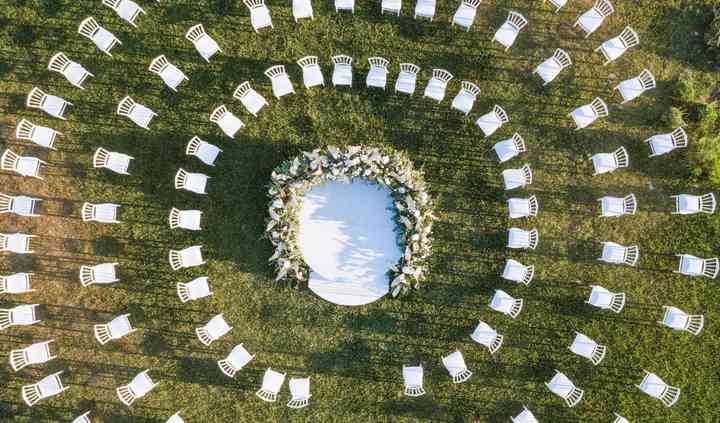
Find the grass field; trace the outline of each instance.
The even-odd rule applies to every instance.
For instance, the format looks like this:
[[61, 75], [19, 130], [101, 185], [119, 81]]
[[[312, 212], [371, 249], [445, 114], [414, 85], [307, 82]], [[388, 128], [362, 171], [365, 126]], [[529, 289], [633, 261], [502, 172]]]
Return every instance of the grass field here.
[[[357, 1], [356, 14], [336, 14], [331, 2], [314, 2], [316, 20], [294, 23], [288, 1], [269, 0], [275, 29], [254, 33], [242, 2], [223, 0], [206, 1], [140, 2], [147, 12], [135, 30], [98, 1], [6, 0], [0, 7], [0, 140], [2, 147], [47, 160], [43, 181], [0, 173], [1, 192], [44, 198], [42, 217], [29, 219], [2, 215], [0, 233], [24, 232], [40, 236], [36, 255], [0, 255], [1, 273], [35, 272], [37, 292], [0, 298], [3, 309], [22, 303], [42, 303], [42, 323], [0, 331], [0, 357], [33, 342], [56, 339], [59, 358], [14, 374], [7, 363], [0, 366], [0, 422], [63, 422], [91, 409], [93, 422], [162, 422], [179, 409], [187, 422], [264, 422], [287, 421], [340, 422], [506, 422], [526, 404], [542, 422], [611, 422], [616, 411], [634, 422], [720, 422], [717, 345], [720, 338], [717, 281], [675, 275], [676, 253], [715, 257], [720, 234], [718, 216], [673, 216], [670, 195], [714, 190], [691, 180], [685, 150], [651, 160], [644, 138], [672, 130], [661, 119], [670, 105], [672, 80], [687, 70], [707, 84], [717, 77], [717, 67], [703, 56], [702, 35], [711, 1], [615, 0], [616, 13], [587, 40], [571, 27], [577, 16], [590, 6], [589, 0], [572, 1], [558, 14], [540, 1], [490, 0], [483, 3], [470, 33], [448, 26], [457, 2], [440, 2], [434, 23], [412, 20], [412, 2], [406, 1], [400, 18], [379, 13], [379, 2]], [[262, 237], [266, 212], [266, 186], [272, 168], [299, 153], [322, 145], [389, 145], [408, 152], [424, 173], [438, 205], [434, 257], [425, 287], [400, 300], [385, 300], [360, 308], [338, 308], [305, 291], [276, 284], [269, 264], [270, 243]], [[253, 395], [267, 366], [312, 379], [312, 404], [301, 412], [287, 409], [287, 387], [276, 404], [263, 403]], [[69, 391], [30, 408], [21, 401], [20, 387], [61, 369]], [[629, 23], [639, 32], [642, 44], [606, 68], [594, 49]], [[65, 123], [24, 106], [25, 97], [34, 85], [74, 103]], [[82, 92], [46, 69], [49, 57], [60, 50], [95, 74]], [[659, 326], [663, 304], [706, 315], [706, 329], [697, 337]], [[15, 123], [23, 118], [64, 132], [53, 152], [14, 139]], [[647, 368], [682, 390], [681, 400], [670, 409], [635, 389]], [[148, 367], [161, 385], [129, 409], [118, 401], [114, 389]], [[75, 32], [80, 21], [91, 14], [123, 42], [108, 57]], [[76, 275], [80, 265], [119, 261], [122, 282], [110, 286], [82, 288]], [[545, 89], [530, 71], [559, 46], [570, 53], [575, 64]], [[574, 132], [567, 113], [599, 95], [610, 104], [610, 116], [586, 130]], [[658, 78], [658, 88], [622, 107], [613, 86], [647, 68]], [[639, 200], [639, 213], [618, 219], [599, 219], [596, 198], [633, 192]], [[127, 312], [139, 331], [101, 347], [93, 338], [92, 326]], [[511, 8], [525, 15], [531, 22], [508, 53], [490, 39]], [[628, 303], [621, 315], [597, 310], [583, 303], [594, 283], [628, 294]], [[581, 404], [570, 410], [544, 387], [557, 368], [587, 392]], [[176, 94], [146, 69], [150, 60], [163, 53], [191, 78]], [[92, 169], [91, 155], [100, 146], [134, 156], [129, 177]], [[631, 168], [593, 178], [589, 157], [624, 145], [630, 153]], [[640, 246], [640, 262], [633, 268], [599, 263], [602, 240]], [[182, 35], [195, 23], [202, 23], [225, 51], [206, 64]], [[610, 348], [606, 360], [596, 368], [566, 349], [578, 330]], [[127, 94], [159, 113], [147, 132], [114, 113], [117, 104]], [[167, 262], [167, 250], [202, 243], [208, 266], [172, 273]], [[79, 212], [84, 201], [122, 204], [121, 225], [82, 223]], [[414, 400], [402, 396], [401, 366], [421, 362], [426, 370], [426, 396]], [[173, 176], [179, 167], [211, 175], [207, 197], [173, 190]], [[232, 380], [221, 374], [215, 363], [240, 342], [257, 357]], [[173, 207], [204, 210], [203, 232], [170, 231], [166, 214]], [[248, 124], [233, 141], [207, 120], [211, 110], [224, 103]], [[455, 75], [445, 101], [439, 105], [421, 97], [433, 67], [446, 68]], [[271, 103], [254, 118], [231, 96], [235, 86], [248, 79]], [[221, 311], [235, 329], [209, 347], [201, 346], [193, 330]], [[512, 285], [498, 278], [507, 256], [537, 267], [535, 281], [528, 287]], [[527, 140], [529, 152], [502, 167], [489, 148], [517, 131]], [[387, 91], [364, 89], [368, 56], [388, 57], [392, 70]], [[507, 221], [506, 198], [532, 194], [540, 200], [540, 215], [528, 221]], [[461, 80], [475, 81], [483, 91], [468, 118], [448, 108]], [[354, 56], [355, 87], [334, 89], [329, 82], [332, 54]], [[508, 227], [539, 228], [541, 242], [536, 252], [516, 252], [505, 248]], [[391, 93], [399, 62], [414, 62], [422, 68], [415, 97]], [[453, 386], [439, 359], [458, 347], [475, 375], [465, 384]], [[512, 121], [486, 141], [473, 121], [497, 103], [506, 108]], [[183, 153], [193, 134], [224, 149], [216, 167], [210, 168]], [[468, 337], [480, 318], [505, 335], [505, 345], [493, 356]], [[296, 88], [297, 94], [274, 100], [264, 69], [285, 63]], [[486, 307], [498, 287], [525, 300], [525, 308], [515, 321]], [[182, 305], [174, 285], [207, 274], [214, 296]], [[500, 171], [530, 163], [536, 180], [526, 190], [504, 193]], [[327, 87], [304, 90], [297, 58], [319, 55]]]

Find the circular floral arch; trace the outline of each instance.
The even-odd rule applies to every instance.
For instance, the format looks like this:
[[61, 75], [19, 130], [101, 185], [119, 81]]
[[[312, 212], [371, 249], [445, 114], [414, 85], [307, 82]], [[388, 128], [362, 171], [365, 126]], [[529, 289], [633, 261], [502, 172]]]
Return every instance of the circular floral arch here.
[[422, 172], [416, 169], [406, 154], [386, 147], [349, 146], [343, 149], [333, 146], [302, 153], [291, 160], [285, 161], [272, 172], [268, 193], [270, 197], [269, 214], [265, 234], [274, 246], [275, 252], [270, 258], [277, 272], [276, 280], [288, 279], [297, 282], [308, 281], [309, 269], [302, 256], [299, 245], [299, 213], [303, 195], [310, 189], [327, 181], [349, 182], [354, 178], [363, 178], [388, 189], [394, 202], [395, 219], [398, 230], [397, 242], [403, 254], [398, 263], [389, 270], [390, 291], [393, 297], [405, 293], [411, 288], [417, 288], [426, 275], [427, 264], [432, 248], [432, 228], [435, 217], [432, 212], [432, 201], [427, 192]]

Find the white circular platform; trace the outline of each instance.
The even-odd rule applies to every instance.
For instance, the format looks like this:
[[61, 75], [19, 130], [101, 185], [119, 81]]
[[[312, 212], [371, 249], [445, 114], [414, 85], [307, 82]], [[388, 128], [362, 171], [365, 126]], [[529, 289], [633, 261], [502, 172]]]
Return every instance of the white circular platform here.
[[401, 253], [396, 240], [393, 203], [388, 189], [360, 178], [348, 184], [332, 181], [309, 190], [303, 197], [299, 218], [299, 243], [303, 258], [310, 268], [309, 288], [323, 299], [339, 305], [364, 305], [377, 300], [387, 294], [389, 289], [387, 271], [400, 260]]

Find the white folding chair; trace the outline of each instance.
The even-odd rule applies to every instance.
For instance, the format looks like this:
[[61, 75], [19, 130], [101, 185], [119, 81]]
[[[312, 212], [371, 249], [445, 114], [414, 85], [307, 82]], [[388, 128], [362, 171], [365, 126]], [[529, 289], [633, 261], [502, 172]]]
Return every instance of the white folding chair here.
[[37, 87], [33, 87], [26, 99], [26, 107], [40, 109], [49, 115], [66, 121], [64, 114], [68, 105], [73, 105], [73, 104], [57, 96], [47, 94]]
[[257, 116], [257, 114], [264, 106], [268, 105], [267, 100], [250, 86], [250, 81], [245, 81], [239, 85], [233, 93], [233, 97], [241, 101], [246, 110], [254, 116]]
[[177, 283], [177, 292], [178, 296], [183, 303], [193, 300], [200, 299], [212, 295], [208, 282], [208, 277], [199, 277], [187, 283]]
[[300, 409], [305, 407], [308, 405], [310, 396], [310, 378], [291, 378], [288, 384], [291, 395], [291, 398], [287, 404], [287, 407], [294, 409]]
[[218, 365], [222, 372], [232, 379], [236, 373], [247, 365], [255, 356], [251, 354], [244, 348], [243, 344], [239, 344], [233, 348], [226, 358], [218, 361]]
[[603, 65], [607, 65], [620, 57], [630, 48], [639, 45], [640, 42], [639, 37], [635, 31], [629, 26], [628, 26], [623, 29], [620, 35], [617, 36], [602, 43], [595, 51], [599, 51], [603, 54], [605, 61]]
[[181, 168], [176, 174], [174, 183], [176, 189], [180, 190], [180, 189], [199, 194], [206, 194], [206, 189], [208, 176], [200, 173], [194, 173], [188, 172]]
[[134, 157], [124, 154], [116, 152], [111, 152], [101, 147], [96, 150], [93, 156], [93, 168], [106, 168], [116, 173], [121, 174], [129, 175], [128, 170], [131, 161]]
[[177, 412], [168, 419], [165, 423], [185, 423], [185, 420], [180, 416], [180, 412]]
[[517, 12], [513, 11], [509, 11], [507, 19], [496, 32], [492, 40], [498, 42], [505, 47], [506, 51], [513, 45], [521, 30], [527, 26], [528, 21], [524, 16]]
[[546, 85], [553, 81], [561, 72], [564, 69], [572, 65], [572, 62], [569, 55], [565, 50], [559, 48], [554, 51], [553, 56], [547, 59], [535, 68], [533, 72], [539, 75]]
[[623, 99], [622, 104], [624, 104], [638, 97], [645, 92], [656, 87], [656, 82], [654, 76], [647, 69], [643, 69], [640, 74], [636, 77], [621, 82], [613, 89], [618, 90]]
[[95, 284], [111, 284], [119, 281], [117, 274], [117, 267], [120, 263], [102, 263], [94, 266], [81, 265], [79, 275], [82, 287], [86, 287]]
[[196, 335], [203, 344], [207, 346], [229, 332], [232, 328], [224, 319], [222, 314], [218, 314], [209, 320], [204, 326], [196, 328]]
[[506, 264], [503, 271], [502, 278], [506, 280], [526, 285], [529, 285], [533, 278], [534, 274], [534, 265], [526, 266], [515, 260], [511, 259], [507, 259]]
[[602, 255], [598, 260], [613, 264], [625, 264], [631, 266], [635, 266], [639, 258], [639, 250], [637, 246], [628, 246], [628, 247], [612, 242], [603, 242], [603, 248]]
[[424, 97], [430, 98], [440, 103], [444, 99], [447, 86], [449, 82], [453, 79], [453, 75], [445, 69], [433, 69], [431, 78], [425, 88], [424, 93]]
[[212, 56], [219, 52], [222, 52], [217, 42], [206, 33], [202, 24], [197, 24], [189, 29], [184, 37], [192, 42], [199, 54], [208, 62]]
[[713, 193], [709, 193], [699, 196], [684, 194], [670, 196], [675, 200], [676, 207], [676, 211], [671, 214], [692, 214], [701, 213], [714, 214], [716, 207], [716, 200]]
[[200, 223], [201, 221], [202, 211], [196, 210], [180, 210], [176, 208], [172, 208], [169, 217], [169, 224], [171, 229], [179, 228], [196, 231], [201, 229]]
[[197, 157], [199, 160], [208, 165], [213, 166], [219, 154], [222, 150], [214, 144], [207, 143], [195, 135], [189, 142], [186, 147], [186, 155]]
[[26, 217], [34, 217], [41, 216], [37, 213], [39, 204], [42, 200], [37, 198], [22, 196], [11, 196], [1, 193], [0, 194], [0, 214], [6, 213], [10, 213]]
[[631, 215], [635, 215], [637, 208], [637, 200], [633, 193], [623, 197], [614, 197], [608, 196], [598, 199], [601, 207], [601, 216], [606, 217], [617, 217], [630, 214]]
[[250, 12], [251, 24], [256, 34], [260, 28], [273, 27], [273, 26], [269, 10], [265, 4], [264, 0], [243, 0], [243, 2], [248, 8]]
[[589, 37], [594, 32], [600, 27], [606, 18], [614, 12], [614, 9], [609, 0], [596, 0], [594, 6], [589, 10], [583, 13], [575, 22], [574, 26], [579, 26], [586, 33], [585, 38]]
[[474, 83], [467, 81], [461, 81], [461, 89], [454, 98], [451, 104], [451, 108], [459, 111], [467, 115], [469, 114], [473, 107], [476, 99], [480, 92], [480, 88]]
[[9, 309], [0, 309], [0, 330], [2, 330], [12, 326], [28, 326], [40, 322], [36, 316], [36, 310], [39, 304], [22, 304]]
[[455, 384], [462, 383], [466, 381], [472, 376], [472, 372], [468, 369], [462, 354], [458, 349], [456, 351], [442, 358], [442, 362]]
[[43, 179], [40, 175], [40, 166], [47, 163], [35, 157], [25, 156], [20, 156], [8, 149], [0, 157], [0, 169], [7, 171], [13, 171], [22, 176], [28, 177], [33, 177], [39, 179]]
[[626, 418], [616, 413], [613, 413], [615, 417], [615, 421], [614, 419], [613, 423], [631, 423]]
[[455, 12], [451, 21], [451, 26], [456, 24], [461, 27], [469, 31], [474, 22], [476, 15], [478, 7], [483, 0], [462, 0], [460, 5]]
[[517, 156], [521, 153], [526, 151], [525, 143], [523, 138], [518, 133], [514, 133], [512, 137], [508, 139], [499, 142], [494, 145], [493, 148], [500, 162], [503, 163]]
[[499, 334], [485, 322], [479, 321], [478, 325], [470, 335], [471, 339], [481, 345], [487, 347], [490, 353], [493, 354], [500, 348], [504, 340], [504, 336]]
[[687, 134], [683, 128], [679, 127], [671, 133], [661, 134], [655, 135], [644, 141], [649, 144], [651, 151], [650, 157], [660, 156], [668, 153], [676, 149], [687, 147], [688, 143], [688, 138]]
[[342, 10], [350, 10], [352, 14], [354, 14], [355, 0], [334, 0], [334, 4], [336, 12], [337, 13]]
[[85, 69], [83, 66], [76, 62], [72, 61], [62, 52], [59, 52], [52, 56], [48, 65], [49, 70], [62, 74], [70, 84], [81, 89], [85, 89], [81, 84], [89, 77], [94, 77], [94, 75]]
[[246, 126], [238, 117], [228, 110], [225, 105], [221, 105], [214, 110], [210, 115], [209, 119], [211, 123], [216, 123], [225, 134], [231, 138], [233, 138], [239, 130]]
[[600, 286], [595, 285], [591, 285], [591, 292], [587, 303], [601, 309], [608, 309], [616, 313], [620, 313], [624, 307], [626, 299], [625, 293], [614, 293]]
[[404, 396], [417, 397], [424, 395], [426, 392], [423, 386], [423, 380], [424, 372], [422, 366], [418, 365], [419, 366], [403, 366], [402, 374], [404, 385]]
[[594, 169], [594, 176], [597, 175], [612, 172], [620, 168], [624, 168], [629, 166], [629, 157], [627, 151], [624, 147], [620, 147], [611, 153], [599, 153], [592, 156], [591, 159]]
[[264, 73], [271, 81], [273, 94], [276, 98], [278, 98], [295, 92], [293, 86], [285, 69], [284, 65], [276, 65], [267, 69]]
[[137, 27], [136, 20], [140, 14], [147, 14], [138, 4], [131, 0], [103, 0], [103, 4], [109, 7], [115, 11], [119, 17], [131, 24], [132, 26]]
[[11, 350], [9, 359], [12, 369], [16, 372], [27, 366], [32, 365], [45, 363], [57, 357], [50, 352], [50, 344], [54, 342], [53, 340], [42, 342], [33, 344], [21, 349]]
[[311, 0], [292, 0], [292, 9], [293, 17], [296, 23], [299, 19], [306, 18], [314, 19], [314, 15]]
[[649, 372], [645, 370], [645, 376], [639, 385], [636, 385], [641, 391], [654, 398], [658, 399], [667, 407], [671, 407], [679, 400], [680, 394], [680, 389], [677, 387], [671, 386], [665, 383], [658, 375]]
[[60, 371], [45, 377], [36, 383], [29, 385], [25, 385], [21, 387], [21, 391], [22, 397], [26, 404], [31, 407], [41, 400], [57, 395], [68, 389], [68, 387], [63, 386], [60, 376], [64, 371]]
[[297, 64], [301, 67], [303, 74], [303, 83], [306, 89], [308, 89], [317, 86], [324, 86], [324, 77], [321, 69], [318, 64], [318, 56], [305, 56], [297, 61]]
[[400, 71], [395, 84], [395, 92], [399, 92], [411, 95], [413, 95], [416, 87], [417, 75], [421, 68], [416, 65], [411, 63], [400, 63]]
[[92, 422], [89, 417], [89, 416], [91, 412], [89, 411], [88, 411], [83, 414], [75, 418], [72, 422], [73, 423], [92, 423]]
[[[567, 2], [567, 0], [549, 0], [551, 4], [556, 7], [555, 13], [557, 14], [562, 7], [564, 7]], [[543, 0], [543, 3], [546, 3], [548, 0]]]
[[178, 270], [182, 268], [194, 267], [202, 265], [206, 263], [203, 259], [201, 250], [202, 246], [195, 246], [188, 247], [182, 250], [170, 250], [169, 255], [169, 260], [172, 270]]
[[120, 223], [117, 219], [118, 210], [120, 206], [116, 204], [107, 203], [95, 204], [87, 202], [82, 205], [81, 213], [82, 221], [87, 222], [92, 221], [102, 223]]
[[580, 130], [589, 126], [599, 118], [606, 117], [609, 115], [608, 108], [605, 102], [600, 97], [596, 97], [591, 103], [579, 107], [572, 111], [569, 115], [573, 120], [576, 126], [576, 130]]
[[352, 57], [345, 55], [336, 55], [331, 58], [334, 65], [332, 80], [333, 86], [352, 86]]
[[94, 325], [94, 333], [95, 337], [102, 346], [111, 340], [119, 339], [137, 330], [138, 329], [133, 328], [128, 318], [129, 314], [125, 314], [118, 316], [106, 324], [98, 324]]
[[508, 234], [508, 248], [517, 249], [535, 249], [539, 241], [539, 234], [536, 228], [528, 231], [517, 228], [510, 228]]
[[153, 389], [157, 385], [148, 374], [149, 369], [138, 374], [126, 385], [121, 386], [116, 389], [117, 396], [125, 405], [129, 406], [136, 400], [143, 397]]
[[502, 107], [495, 105], [492, 111], [478, 118], [475, 123], [482, 131], [486, 138], [493, 134], [495, 132], [504, 124], [509, 122], [508, 115]]
[[583, 334], [576, 331], [576, 335], [569, 349], [575, 354], [591, 361], [593, 365], [598, 365], [605, 357], [607, 351], [607, 347], [599, 344], [595, 341]]
[[528, 164], [524, 164], [521, 168], [515, 169], [507, 169], [502, 172], [502, 175], [504, 183], [504, 188], [507, 192], [507, 190], [512, 190], [517, 188], [526, 186], [532, 184], [532, 173], [531, 169]]
[[516, 416], [512, 417], [511, 418], [512, 423], [539, 423], [539, 422], [530, 410], [523, 406], [523, 411]]
[[79, 24], [78, 33], [92, 41], [98, 49], [112, 57], [110, 52], [115, 45], [122, 44], [118, 38], [113, 34], [98, 24], [96, 20], [92, 17], [88, 17]]
[[[389, 62], [387, 59], [380, 57], [370, 57], [368, 60], [370, 68], [366, 78], [366, 85], [368, 88], [373, 87], [385, 89], [387, 81], [388, 68]], [[399, 8], [398, 13], [399, 15]]]
[[22, 119], [16, 127], [16, 139], [29, 141], [39, 146], [51, 149], [56, 149], [53, 147], [55, 139], [59, 135], [63, 135], [62, 133], [51, 128], [38, 125], [36, 125], [25, 119]]
[[704, 326], [704, 315], [690, 315], [678, 308], [670, 306], [664, 306], [665, 313], [663, 319], [664, 320], [657, 322], [672, 329], [680, 331], [685, 331], [697, 336], [702, 330]]
[[16, 273], [4, 276], [0, 276], [0, 294], [19, 294], [37, 291], [31, 288], [31, 279], [32, 273]]
[[275, 402], [278, 394], [284, 382], [286, 375], [285, 373], [280, 373], [269, 368], [264, 372], [261, 388], [256, 393], [257, 396], [264, 401], [269, 402]]
[[149, 71], [158, 75], [162, 79], [166, 86], [175, 91], [177, 91], [177, 87], [184, 81], [190, 79], [177, 67], [168, 61], [164, 54], [153, 59], [149, 66]]
[[417, 19], [419, 17], [423, 17], [428, 19], [432, 22], [435, 14], [436, 8], [436, 0], [417, 0], [416, 3], [414, 15], [414, 19]]
[[527, 198], [512, 198], [508, 199], [509, 218], [513, 219], [518, 218], [524, 218], [537, 216], [539, 208], [538, 202], [536, 196], [533, 195]]
[[386, 10], [391, 13], [395, 13], [399, 17], [402, 5], [402, 0], [381, 0], [381, 16]]
[[555, 369], [556, 373], [549, 383], [545, 383], [549, 390], [564, 400], [568, 407], [573, 407], [580, 403], [584, 395], [584, 390], [577, 388], [575, 384], [564, 374]]
[[10, 252], [18, 254], [26, 254], [35, 253], [31, 246], [31, 240], [38, 236], [18, 233], [12, 234], [6, 234], [0, 233], [0, 252]]
[[116, 111], [117, 115], [128, 117], [131, 121], [141, 128], [149, 130], [149, 125], [152, 120], [158, 114], [147, 107], [134, 101], [131, 97], [126, 96], [119, 103]]
[[524, 303], [524, 299], [517, 299], [511, 296], [503, 290], [496, 290], [489, 304], [490, 308], [501, 313], [509, 316], [514, 319], [517, 318], [523, 307]]
[[679, 260], [679, 269], [674, 272], [689, 276], [702, 276], [714, 279], [717, 277], [720, 270], [720, 259], [716, 258], [705, 259], [686, 254], [678, 254]]

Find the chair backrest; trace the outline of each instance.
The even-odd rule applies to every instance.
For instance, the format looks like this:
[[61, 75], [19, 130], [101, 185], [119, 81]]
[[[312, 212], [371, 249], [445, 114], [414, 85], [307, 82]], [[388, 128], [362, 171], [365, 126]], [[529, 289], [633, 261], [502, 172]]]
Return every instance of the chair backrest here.
[[240, 99], [249, 93], [252, 89], [249, 81], [244, 81], [246, 82], [241, 83], [236, 89], [233, 94], [233, 97], [240, 100]]
[[243, 3], [250, 9], [258, 8], [260, 7], [264, 7], [265, 5], [264, 0], [243, 0]]
[[352, 65], [353, 58], [349, 56], [345, 55], [336, 55], [331, 57], [332, 62], [336, 65], [348, 65], [348, 66]]
[[527, 25], [528, 21], [524, 16], [519, 13], [514, 11], [510, 11], [508, 15], [507, 22], [508, 23], [515, 27], [518, 31], [522, 29]]
[[464, 91], [473, 97], [478, 97], [476, 96], [480, 94], [480, 88], [475, 84], [471, 82], [467, 81], [461, 81], [461, 91]]
[[593, 7], [601, 16], [606, 17], [610, 15], [614, 12], [614, 8], [609, 0], [596, 0], [596, 1]]
[[624, 167], [628, 167], [629, 165], [629, 157], [626, 148], [622, 146], [617, 149], [613, 152], [615, 159], [618, 168]]
[[654, 77], [650, 71], [644, 68], [639, 75], [638, 78], [644, 90], [648, 90], [656, 87], [656, 81]]
[[593, 110], [597, 115], [599, 117], [605, 117], [609, 114], [607, 105], [606, 104], [600, 97], [595, 97], [592, 101], [590, 105]]
[[466, 7], [470, 8], [475, 9], [481, 4], [482, 0], [462, 0], [461, 7]]
[[103, 5], [105, 5], [115, 10], [117, 10], [123, 0], [103, 0]]
[[509, 118], [506, 112], [503, 108], [498, 105], [494, 105], [493, 110], [493, 111], [502, 124], [504, 124], [509, 122]]
[[388, 71], [389, 60], [386, 59], [381, 57], [369, 57], [368, 61], [371, 67], [371, 69], [374, 68], [378, 68], [386, 72]]
[[202, 37], [206, 34], [205, 30], [202, 24], [197, 24], [189, 29], [186, 33], [185, 37], [190, 41], [194, 43], [195, 43]]
[[443, 69], [433, 69], [432, 74], [432, 79], [437, 80], [445, 84], [447, 84], [452, 78], [453, 80], [453, 75], [448, 71]]
[[193, 136], [193, 137], [189, 142], [186, 147], [186, 154], [189, 155], [193, 155], [197, 153], [200, 149], [200, 148], [204, 141], [202, 140], [197, 136]]
[[214, 123], [218, 123], [228, 112], [229, 114], [227, 107], [224, 105], [222, 105], [218, 107], [210, 114], [210, 116], [209, 120]]
[[108, 163], [110, 152], [101, 147], [99, 147], [96, 151], [93, 156], [93, 167], [95, 168], [106, 167]]
[[530, 167], [528, 164], [524, 164], [521, 169], [524, 175], [525, 179], [525, 185], [528, 185], [532, 183], [533, 175], [532, 177], [532, 172]]
[[700, 211], [711, 214], [715, 212], [716, 206], [716, 201], [714, 193], [707, 193], [700, 196]]
[[526, 148], [524, 140], [520, 134], [516, 132], [517, 133], [514, 133], [511, 139], [516, 149], [519, 153], [527, 151], [526, 150]]
[[175, 182], [175, 187], [176, 189], [180, 189], [184, 188], [185, 184], [188, 174], [188, 172], [181, 168], [180, 168], [176, 174], [174, 182]]
[[49, 70], [62, 73], [65, 69], [71, 62], [65, 54], [60, 51], [53, 56], [51, 58], [48, 65]]
[[305, 56], [297, 61], [297, 64], [302, 68], [313, 67], [318, 65], [318, 57], [316, 56]]
[[560, 64], [561, 68], [565, 68], [573, 64], [569, 55], [565, 50], [559, 48], [557, 49], [556, 49], [553, 55], [553, 58]]
[[149, 66], [149, 71], [150, 71], [159, 75], [169, 64], [169, 62], [164, 54], [161, 55], [152, 60]]
[[623, 30], [619, 36], [626, 48], [630, 48], [635, 46], [640, 43], [639, 37], [635, 31], [629, 26], [626, 26]]
[[37, 87], [33, 87], [28, 96], [26, 102], [26, 106], [33, 108], [37, 108], [41, 107], [43, 103], [47, 96], [47, 94], [43, 91]]
[[276, 65], [267, 69], [264, 73], [268, 78], [273, 79], [278, 77], [287, 76], [287, 74], [284, 65]]
[[414, 64], [410, 63], [401, 63], [400, 66], [400, 72], [402, 73], [406, 73], [416, 75], [420, 71], [420, 67]]
[[118, 105], [116, 112], [119, 115], [129, 117], [136, 104], [136, 103], [131, 97], [127, 96], [122, 99]]
[[629, 214], [635, 214], [637, 209], [637, 201], [635, 196], [631, 193], [623, 198], [624, 208], [624, 213]]
[[671, 134], [673, 145], [676, 148], [686, 147], [688, 144], [688, 138], [687, 134], [683, 128], [679, 127], [674, 130]]
[[93, 17], [88, 17], [79, 24], [78, 33], [88, 38], [92, 38], [94, 34], [100, 27], [97, 22]]
[[0, 158], [0, 167], [4, 170], [15, 170], [17, 166], [17, 162], [18, 162], [21, 156], [18, 155], [11, 150], [7, 149]]
[[531, 195], [527, 200], [529, 205], [529, 215], [532, 216], [536, 216], [537, 214], [539, 209], [539, 205], [537, 199], [535, 195]]
[[22, 119], [18, 124], [16, 128], [16, 139], [31, 140], [36, 127], [36, 125], [25, 119]]

